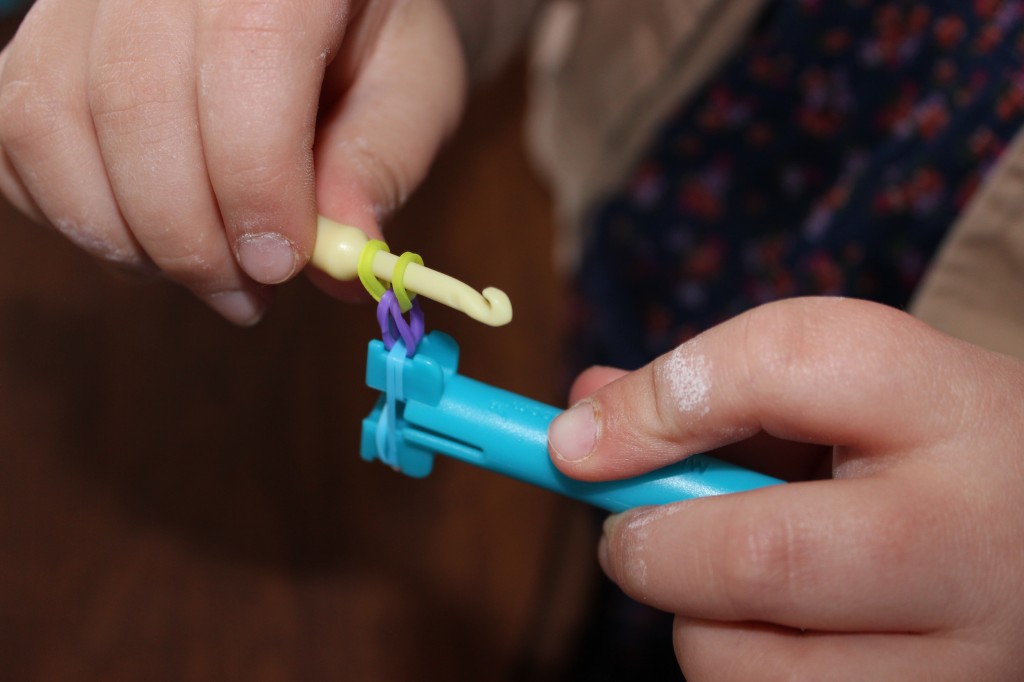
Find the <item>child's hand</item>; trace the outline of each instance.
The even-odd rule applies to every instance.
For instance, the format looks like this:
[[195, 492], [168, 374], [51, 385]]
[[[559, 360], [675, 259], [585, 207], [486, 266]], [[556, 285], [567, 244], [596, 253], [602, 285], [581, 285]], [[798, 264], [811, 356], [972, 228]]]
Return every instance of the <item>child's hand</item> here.
[[457, 121], [465, 94], [464, 58], [447, 10], [436, 0], [401, 2], [365, 0], [38, 0], [0, 60], [0, 190], [21, 211], [54, 226], [87, 251], [114, 262], [157, 269], [183, 284], [232, 321], [251, 324], [261, 315], [267, 293], [262, 285], [283, 282], [305, 267], [313, 246], [317, 211], [375, 234], [380, 218], [401, 203], [424, 175], [444, 135]]
[[599, 553], [606, 573], [634, 598], [676, 614], [675, 651], [688, 680], [1024, 680], [1024, 364], [950, 338], [895, 310], [851, 300], [802, 299], [764, 306], [711, 330], [635, 373], [593, 370], [578, 382], [577, 395], [606, 384], [553, 424], [550, 435], [555, 461], [563, 472], [589, 481], [631, 476], [762, 431], [790, 441], [833, 444], [833, 480], [812, 481], [634, 511], [609, 519]]

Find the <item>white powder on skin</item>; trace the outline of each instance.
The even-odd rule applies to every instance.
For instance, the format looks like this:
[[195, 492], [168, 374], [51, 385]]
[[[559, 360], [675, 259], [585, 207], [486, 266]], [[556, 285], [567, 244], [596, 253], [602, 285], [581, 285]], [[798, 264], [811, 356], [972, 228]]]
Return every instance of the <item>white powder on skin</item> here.
[[682, 502], [654, 507], [631, 514], [628, 518], [623, 532], [626, 545], [625, 550], [627, 557], [627, 570], [641, 588], [646, 586], [648, 578], [648, 568], [644, 558], [653, 525], [678, 513], [688, 507], [692, 500], [687, 500]]
[[80, 223], [67, 218], [61, 218], [54, 221], [55, 228], [75, 245], [93, 255], [115, 263], [130, 265], [135, 264], [138, 260], [138, 256], [131, 247], [119, 247], [114, 241], [101, 230], [87, 223]]
[[680, 412], [702, 416], [706, 415], [710, 410], [709, 400], [711, 383], [711, 361], [699, 351], [698, 341], [694, 340], [678, 347], [663, 359], [657, 369], [661, 382], [668, 387], [671, 397]]

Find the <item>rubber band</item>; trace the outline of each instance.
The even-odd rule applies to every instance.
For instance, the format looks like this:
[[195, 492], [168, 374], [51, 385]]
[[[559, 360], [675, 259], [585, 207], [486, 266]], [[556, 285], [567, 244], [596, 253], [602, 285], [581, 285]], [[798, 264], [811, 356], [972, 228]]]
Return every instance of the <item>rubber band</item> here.
[[390, 249], [385, 242], [378, 240], [368, 240], [360, 253], [357, 268], [357, 272], [359, 280], [374, 299], [380, 301], [387, 288], [383, 282], [373, 274], [373, 259], [379, 251], [390, 253]]
[[397, 340], [387, 356], [385, 376], [385, 406], [378, 421], [375, 437], [378, 459], [394, 469], [399, 470], [398, 453], [398, 403], [404, 402], [403, 372], [405, 360], [406, 349], [402, 340]]
[[377, 309], [377, 320], [381, 330], [382, 339], [386, 349], [390, 351], [397, 342], [401, 339], [406, 350], [407, 357], [413, 357], [419, 342], [424, 335], [425, 331], [424, 317], [418, 301], [413, 301], [409, 313], [408, 323], [403, 316], [394, 290], [386, 290], [382, 296]]
[[[395, 266], [393, 271], [391, 284], [400, 307], [403, 313], [408, 312], [412, 307], [412, 301], [405, 288], [404, 283], [405, 271], [410, 262], [414, 262], [421, 266], [424, 264], [422, 259], [418, 254], [411, 252], [404, 252], [399, 258]], [[414, 299], [417, 294], [413, 294]]]

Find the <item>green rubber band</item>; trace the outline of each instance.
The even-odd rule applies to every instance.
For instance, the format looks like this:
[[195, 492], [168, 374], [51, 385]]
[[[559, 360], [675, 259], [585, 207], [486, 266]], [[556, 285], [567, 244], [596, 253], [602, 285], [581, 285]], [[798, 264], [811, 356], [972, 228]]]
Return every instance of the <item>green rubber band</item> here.
[[410, 262], [415, 262], [422, 266], [424, 261], [418, 254], [411, 252], [404, 252], [399, 258], [394, 268], [392, 278], [392, 289], [403, 313], [407, 312], [411, 309], [412, 305], [411, 299], [406, 290], [404, 284], [404, 279], [405, 271]]
[[378, 251], [391, 252], [387, 244], [379, 240], [368, 240], [360, 254], [357, 266], [357, 272], [359, 280], [374, 299], [379, 302], [388, 288], [373, 273], [373, 259]]

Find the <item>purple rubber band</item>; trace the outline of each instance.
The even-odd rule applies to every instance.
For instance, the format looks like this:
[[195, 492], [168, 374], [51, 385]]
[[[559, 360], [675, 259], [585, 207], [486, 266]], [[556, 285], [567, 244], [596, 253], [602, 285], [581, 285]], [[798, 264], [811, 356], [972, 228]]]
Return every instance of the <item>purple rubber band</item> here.
[[389, 289], [382, 296], [377, 309], [377, 319], [381, 329], [383, 341], [386, 349], [390, 351], [400, 337], [405, 346], [407, 357], [411, 357], [415, 354], [417, 346], [424, 334], [425, 328], [423, 314], [417, 300], [413, 299], [408, 322], [403, 318], [399, 302], [393, 291]]

